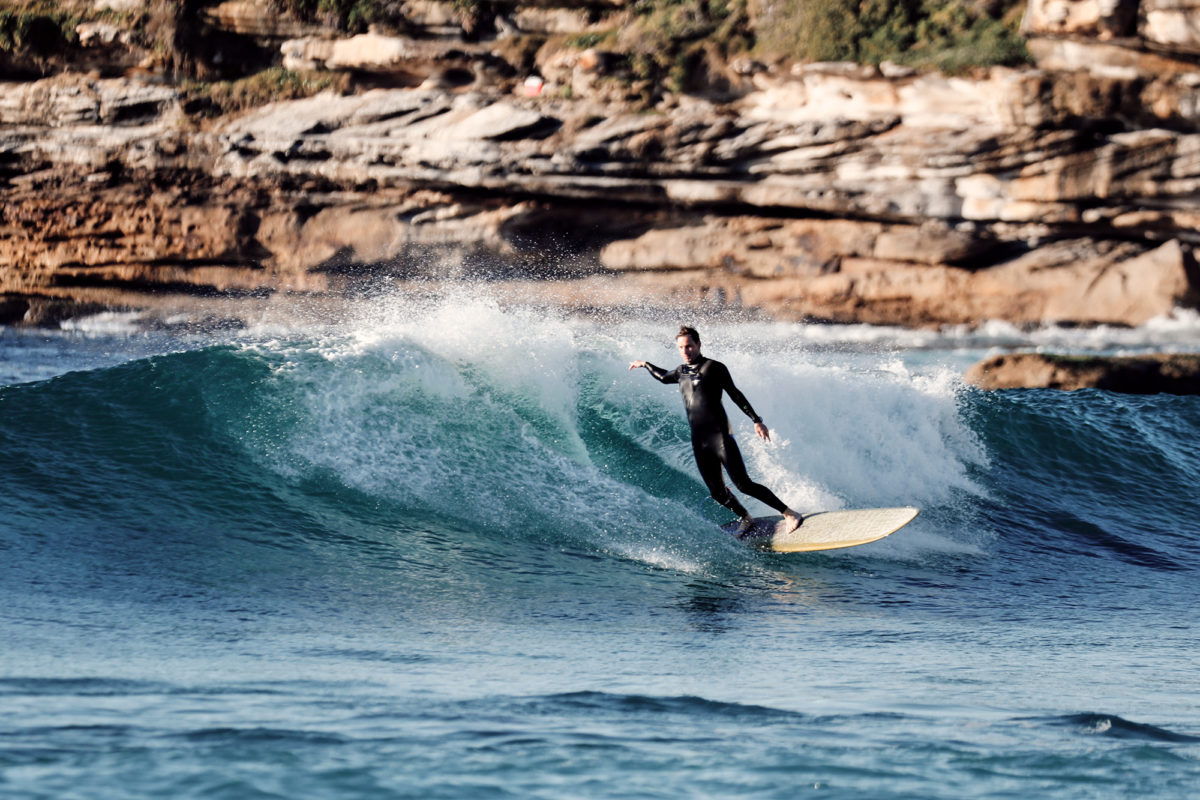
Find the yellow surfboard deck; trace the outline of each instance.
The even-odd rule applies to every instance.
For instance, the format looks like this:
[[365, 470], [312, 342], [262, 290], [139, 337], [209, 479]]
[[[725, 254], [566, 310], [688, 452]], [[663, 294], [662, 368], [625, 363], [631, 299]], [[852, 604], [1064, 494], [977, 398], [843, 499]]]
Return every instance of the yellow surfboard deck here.
[[[820, 512], [804, 515], [802, 527], [786, 534], [782, 515], [756, 518], [754, 528], [737, 538], [751, 546], [760, 549], [784, 553], [815, 551], [852, 547], [879, 540], [904, 527], [918, 515], [919, 509], [912, 507], [896, 507]], [[720, 526], [725, 532], [736, 535], [737, 521]]]

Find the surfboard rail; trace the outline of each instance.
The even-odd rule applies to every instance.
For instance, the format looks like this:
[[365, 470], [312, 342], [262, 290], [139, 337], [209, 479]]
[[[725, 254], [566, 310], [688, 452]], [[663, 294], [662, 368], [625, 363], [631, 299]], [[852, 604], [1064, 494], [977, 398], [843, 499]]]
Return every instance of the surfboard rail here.
[[[779, 553], [807, 552], [838, 549], [858, 546], [882, 539], [910, 523], [921, 511], [915, 507], [900, 507], [821, 511], [803, 515], [803, 524], [794, 531], [784, 532], [783, 517], [779, 515], [756, 518], [754, 528], [737, 538], [752, 547]], [[725, 532], [736, 536], [738, 522], [734, 521], [721, 526]]]

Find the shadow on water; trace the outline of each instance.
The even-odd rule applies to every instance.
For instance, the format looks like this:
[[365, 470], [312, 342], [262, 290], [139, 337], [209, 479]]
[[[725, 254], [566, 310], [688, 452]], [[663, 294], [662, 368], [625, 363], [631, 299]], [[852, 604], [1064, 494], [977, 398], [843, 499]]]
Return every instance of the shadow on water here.
[[1132, 564], [1157, 570], [1172, 571], [1190, 571], [1189, 567], [1179, 563], [1149, 547], [1137, 543], [1107, 530], [1100, 525], [1061, 511], [1053, 512], [1037, 515], [1046, 521], [1046, 525], [1051, 529], [1072, 538], [1083, 546], [1074, 550], [1083, 553], [1093, 552], [1093, 557], [1098, 557], [1094, 552], [1095, 548], [1101, 548]]

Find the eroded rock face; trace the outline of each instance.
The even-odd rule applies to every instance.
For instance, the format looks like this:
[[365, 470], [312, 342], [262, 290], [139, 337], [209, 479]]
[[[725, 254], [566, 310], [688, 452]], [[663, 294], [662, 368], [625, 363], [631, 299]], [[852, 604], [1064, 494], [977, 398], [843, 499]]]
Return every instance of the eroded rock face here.
[[302, 36], [307, 32], [306, 27], [288, 16], [280, 14], [274, 4], [267, 0], [226, 0], [206, 9], [205, 17], [209, 22], [227, 31], [240, 35], [277, 39]]
[[1032, 0], [1027, 7], [1022, 27], [1025, 34], [1080, 34], [1104, 40], [1133, 34], [1140, 0]]
[[1149, 42], [1190, 53], [1200, 53], [1200, 18], [1198, 18], [1196, 4], [1190, 0], [1141, 0], [1139, 7], [1138, 33]]
[[[461, 277], [473, 271], [593, 280], [600, 273], [626, 277], [632, 292], [661, 291], [661, 302], [747, 307], [783, 317], [916, 325], [958, 324], [990, 319], [1136, 324], [1194, 301], [1190, 248], [1194, 236], [1197, 136], [1158, 130], [1106, 136], [981, 123], [973, 110], [957, 128], [907, 124], [903, 115], [787, 122], [792, 109], [752, 96], [739, 106], [692, 108], [665, 115], [613, 114], [599, 121], [577, 103], [410, 88], [275, 103], [206, 131], [179, 130], [169, 113], [169, 89], [97, 80], [86, 85], [20, 86], [0, 99], [0, 114], [27, 124], [4, 134], [9, 152], [41, 169], [11, 176], [0, 285], [7, 292], [66, 292], [110, 282], [139, 286], [197, 284], [220, 290], [324, 290], [373, 273], [372, 280]], [[160, 115], [149, 125], [85, 126], [122, 107]], [[1144, 233], [1118, 245], [1094, 237], [1056, 242], [1067, 231], [1084, 227]], [[607, 219], [587, 229], [576, 224], [602, 208]], [[36, 107], [55, 127], [32, 126]], [[455, 258], [475, 264], [472, 271], [452, 268]], [[545, 263], [565, 254], [566, 267]]]
[[1200, 22], [1194, 0], [1031, 0], [1022, 21], [1022, 33], [1034, 36], [1078, 36], [1101, 41], [1137, 37], [1151, 44], [1186, 53], [1200, 52]]
[[[145, 122], [160, 124], [177, 109], [178, 92], [172, 88], [125, 79], [96, 80], [75, 74], [29, 83], [0, 84], [0, 125], [16, 128], [27, 128], [35, 131], [42, 128], [63, 129], [94, 125], [123, 126]], [[12, 132], [5, 132], [4, 139], [9, 140]]]
[[[281, 55], [307, 67], [407, 76], [389, 88], [267, 104], [247, 114], [200, 125], [182, 114], [177, 90], [165, 84], [74, 75], [0, 86], [0, 174], [6, 194], [0, 231], [0, 294], [97, 300], [111, 292], [338, 292], [416, 281], [486, 278], [515, 296], [586, 306], [629, 304], [745, 310], [784, 318], [913, 325], [973, 324], [983, 320], [1135, 325], [1197, 302], [1193, 249], [1200, 237], [1200, 81], [1189, 61], [1095, 41], [1127, 24], [1128, 3], [1031, 4], [1027, 28], [1064, 35], [1083, 30], [1090, 39], [1034, 40], [1042, 69], [994, 69], [971, 79], [828, 63], [788, 69], [746, 68], [743, 95], [729, 103], [681, 96], [651, 112], [607, 103], [602, 52], [565, 50], [538, 52], [545, 73], [537, 94], [488, 78], [489, 49], [460, 42], [369, 34], [341, 40], [304, 35], [284, 44]], [[269, 3], [244, 1], [210, 8], [211, 19], [245, 35], [279, 37], [287, 27], [271, 22]], [[572, 32], [586, 19], [550, 5], [500, 23]], [[410, 2], [428, 31], [464, 23], [452, 3]], [[453, 52], [468, 77], [449, 87], [431, 65]]]

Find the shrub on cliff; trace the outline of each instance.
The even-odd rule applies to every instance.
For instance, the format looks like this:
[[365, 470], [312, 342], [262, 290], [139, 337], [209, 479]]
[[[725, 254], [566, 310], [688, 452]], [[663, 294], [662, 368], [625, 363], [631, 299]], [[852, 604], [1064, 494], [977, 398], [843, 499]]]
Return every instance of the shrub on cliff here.
[[953, 0], [776, 0], [763, 4], [762, 12], [755, 21], [756, 50], [762, 54], [790, 57], [805, 61], [848, 61], [870, 64], [890, 61], [915, 67], [930, 67], [957, 73], [973, 66], [1016, 65], [1030, 60], [1018, 28], [1023, 3], [1007, 0], [970, 4]]
[[974, 5], [954, 0], [700, 0], [637, 0], [630, 4], [630, 23], [609, 37], [595, 32], [577, 38], [577, 47], [591, 46], [591, 39], [605, 38], [605, 45], [623, 55], [630, 78], [650, 96], [662, 89], [676, 92], [713, 87], [714, 73], [734, 55], [751, 51], [764, 58], [804, 61], [846, 61], [876, 65], [885, 61], [958, 73], [975, 66], [1016, 65], [1030, 60], [1019, 30], [1020, 0], [982, 0]]
[[748, 50], [754, 44], [749, 26], [746, 0], [635, 0], [628, 6], [628, 15], [620, 26], [606, 31], [593, 30], [567, 39], [565, 45], [579, 49], [599, 47], [607, 51], [615, 61], [609, 72], [632, 87], [631, 102], [640, 95], [642, 101], [653, 102], [665, 91], [713, 90], [712, 72], [731, 56]]
[[0, 50], [8, 57], [27, 55], [37, 58], [48, 56], [67, 47], [77, 39], [75, 31], [81, 17], [70, 9], [58, 8], [55, 3], [39, 2], [20, 3], [5, 3], [0, 9]]
[[[387, 27], [402, 27], [405, 19], [401, 3], [388, 0], [272, 0], [272, 5], [282, 11], [288, 12], [298, 19], [323, 25], [327, 27], [352, 33], [363, 33], [371, 24], [381, 24]], [[460, 0], [455, 5], [462, 4]]]
[[307, 97], [329, 89], [342, 92], [348, 90], [349, 76], [333, 73], [299, 73], [275, 66], [238, 80], [209, 82], [185, 81], [180, 85], [185, 95], [185, 107], [189, 113], [207, 117], [240, 112], [259, 107], [269, 102]]

